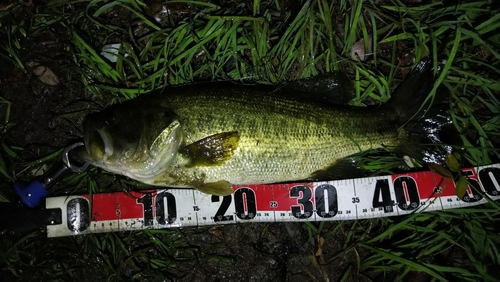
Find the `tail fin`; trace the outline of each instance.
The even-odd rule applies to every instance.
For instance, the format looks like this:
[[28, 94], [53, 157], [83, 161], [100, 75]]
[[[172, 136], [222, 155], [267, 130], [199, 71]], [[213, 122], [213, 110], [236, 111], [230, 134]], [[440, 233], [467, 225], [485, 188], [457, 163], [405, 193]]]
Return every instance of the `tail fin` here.
[[[392, 98], [385, 104], [389, 107], [403, 120], [410, 121], [414, 119], [425, 115], [425, 109], [429, 108], [435, 97], [428, 97], [435, 83], [435, 78], [432, 60], [425, 58], [417, 64], [405, 78], [395, 91]], [[436, 75], [439, 75], [441, 69], [439, 66]]]
[[441, 71], [440, 67], [434, 72], [432, 59], [423, 59], [407, 76], [394, 93], [394, 97], [386, 104], [393, 112], [397, 113], [400, 129], [399, 127], [400, 147], [396, 150], [415, 159], [427, 163], [436, 163], [443, 164], [445, 160], [445, 154], [451, 150], [451, 146], [446, 146], [443, 141], [449, 142], [450, 141], [455, 142], [459, 140], [458, 135], [451, 123], [451, 118], [447, 112], [449, 105], [443, 103], [445, 96], [442, 92], [435, 95], [429, 95], [435, 84], [436, 77]]

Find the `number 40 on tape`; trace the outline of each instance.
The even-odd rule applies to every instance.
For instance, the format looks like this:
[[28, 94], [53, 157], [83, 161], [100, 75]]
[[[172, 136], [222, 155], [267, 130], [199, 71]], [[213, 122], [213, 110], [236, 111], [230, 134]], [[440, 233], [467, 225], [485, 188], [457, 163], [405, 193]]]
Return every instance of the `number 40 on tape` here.
[[223, 224], [242, 222], [274, 222], [351, 220], [401, 215], [417, 212], [448, 209], [471, 206], [486, 203], [485, 196], [492, 200], [500, 199], [500, 164], [475, 168], [463, 169], [463, 173], [467, 176], [469, 185], [466, 195], [462, 199], [456, 198], [454, 182], [430, 171], [334, 181], [260, 185], [233, 186], [234, 194], [222, 197], [209, 195], [190, 189], [164, 189], [125, 193], [94, 194], [91, 206], [89, 194], [46, 198], [46, 209], [53, 209], [60, 215], [60, 219], [47, 226], [48, 237], [53, 237], [105, 232]]

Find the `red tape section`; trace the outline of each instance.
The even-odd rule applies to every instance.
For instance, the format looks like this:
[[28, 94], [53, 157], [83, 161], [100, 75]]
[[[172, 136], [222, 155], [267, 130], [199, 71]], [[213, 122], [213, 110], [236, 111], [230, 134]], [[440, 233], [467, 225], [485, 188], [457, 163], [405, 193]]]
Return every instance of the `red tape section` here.
[[487, 202], [484, 196], [497, 201], [500, 197], [500, 164], [463, 169], [469, 180], [469, 187], [465, 196], [460, 200], [455, 194], [455, 185], [452, 179], [445, 179], [433, 172], [422, 172], [336, 181], [284, 184], [233, 186], [234, 194], [222, 197], [209, 195], [190, 189], [151, 190], [142, 192], [97, 194], [93, 195], [92, 210], [90, 213], [90, 195], [52, 197], [46, 199], [46, 209], [60, 208], [62, 213], [62, 224], [46, 226], [48, 237], [54, 237], [105, 232], [223, 224], [242, 222], [273, 222], [351, 220], [402, 215], [418, 212], [448, 209], [478, 205]]

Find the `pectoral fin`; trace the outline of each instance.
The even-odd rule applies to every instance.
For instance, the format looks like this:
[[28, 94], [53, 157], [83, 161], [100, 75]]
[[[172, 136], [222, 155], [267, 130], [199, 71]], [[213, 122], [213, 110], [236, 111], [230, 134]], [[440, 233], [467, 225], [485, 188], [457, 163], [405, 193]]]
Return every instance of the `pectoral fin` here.
[[196, 189], [204, 193], [212, 195], [223, 196], [229, 195], [233, 193], [233, 189], [229, 182], [222, 180], [217, 182], [198, 184], [200, 185], [193, 185], [195, 189]]
[[240, 136], [238, 132], [234, 131], [232, 132], [226, 132], [212, 135], [186, 146], [179, 150], [181, 154], [189, 158], [190, 162], [188, 166], [220, 166], [232, 157], [239, 144]]

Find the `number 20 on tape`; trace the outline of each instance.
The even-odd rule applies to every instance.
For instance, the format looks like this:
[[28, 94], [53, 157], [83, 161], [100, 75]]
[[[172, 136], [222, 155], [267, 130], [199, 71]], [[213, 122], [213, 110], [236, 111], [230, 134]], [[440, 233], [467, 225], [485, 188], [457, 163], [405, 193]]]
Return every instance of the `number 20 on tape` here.
[[60, 223], [46, 226], [48, 237], [64, 236], [103, 232], [210, 225], [243, 222], [272, 222], [350, 220], [401, 215], [417, 212], [448, 209], [471, 206], [486, 203], [485, 196], [493, 200], [500, 199], [500, 164], [463, 169], [463, 174], [467, 176], [469, 185], [466, 195], [461, 200], [455, 196], [453, 179], [444, 179], [434, 172], [421, 172], [335, 181], [282, 184], [234, 186], [234, 194], [222, 197], [209, 195], [190, 189], [168, 189], [150, 190], [141, 192], [94, 194], [91, 207], [89, 195], [54, 197], [46, 198], [46, 208], [60, 211], [61, 217]]

